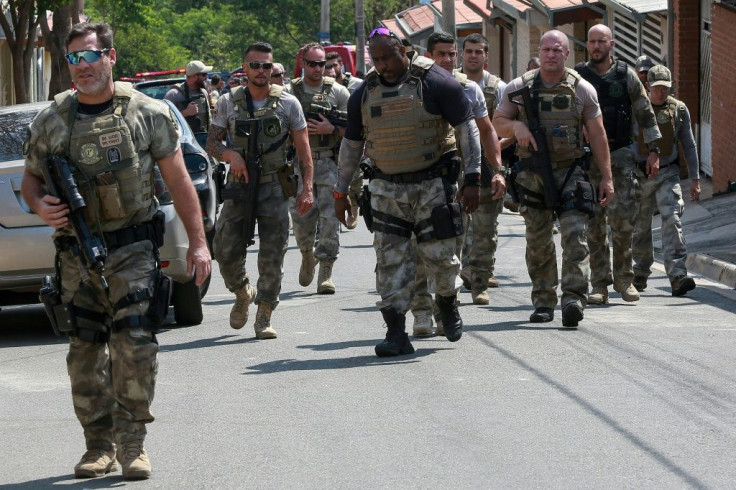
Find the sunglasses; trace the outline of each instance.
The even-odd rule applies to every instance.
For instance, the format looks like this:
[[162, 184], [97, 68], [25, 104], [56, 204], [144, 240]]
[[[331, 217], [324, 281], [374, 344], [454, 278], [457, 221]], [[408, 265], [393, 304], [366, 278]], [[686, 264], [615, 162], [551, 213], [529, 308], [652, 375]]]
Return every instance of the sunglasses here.
[[89, 50], [77, 51], [69, 53], [65, 56], [68, 62], [73, 65], [77, 65], [83, 60], [89, 64], [93, 63], [97, 61], [101, 58], [102, 54], [111, 51], [107, 48], [102, 50]]
[[326, 69], [330, 69], [334, 68], [335, 64], [326, 64], [325, 67]]
[[271, 74], [271, 78], [279, 78], [284, 76], [284, 73], [282, 72], [278, 73], [273, 73]]
[[313, 68], [319, 66], [319, 67], [323, 67], [327, 64], [326, 60], [316, 61], [304, 59], [305, 64], [311, 68]]
[[371, 31], [368, 37], [369, 40], [377, 36], [386, 36], [394, 38], [400, 41], [400, 39], [394, 32], [389, 29], [385, 27], [377, 27]]
[[260, 69], [262, 66], [264, 70], [269, 70], [273, 67], [273, 63], [271, 62], [255, 62], [251, 61], [253, 62], [248, 62], [248, 65], [251, 69], [256, 70]]

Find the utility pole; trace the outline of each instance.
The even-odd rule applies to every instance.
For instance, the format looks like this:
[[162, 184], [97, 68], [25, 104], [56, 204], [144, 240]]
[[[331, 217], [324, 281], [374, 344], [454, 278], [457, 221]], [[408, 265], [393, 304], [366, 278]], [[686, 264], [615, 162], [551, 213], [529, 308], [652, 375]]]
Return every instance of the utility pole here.
[[320, 31], [318, 37], [320, 42], [330, 44], [330, 0], [321, 0], [321, 8]]
[[356, 23], [355, 21], [356, 37], [356, 71], [360, 70], [364, 75], [366, 70], [365, 63], [365, 20], [363, 0], [355, 0], [355, 15]]
[[450, 34], [454, 37], [456, 37], [455, 7], [455, 0], [442, 0], [442, 27], [444, 31]]

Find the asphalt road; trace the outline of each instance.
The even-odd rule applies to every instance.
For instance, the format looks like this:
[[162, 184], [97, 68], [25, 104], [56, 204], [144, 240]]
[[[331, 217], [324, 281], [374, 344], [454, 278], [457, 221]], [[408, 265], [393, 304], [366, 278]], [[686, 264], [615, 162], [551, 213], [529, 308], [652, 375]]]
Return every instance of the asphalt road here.
[[[161, 347], [154, 415], [146, 443], [155, 473], [150, 481], [125, 483], [118, 472], [97, 480], [73, 480], [72, 469], [84, 450], [82, 432], [73, 413], [65, 364], [66, 344], [51, 333], [40, 306], [14, 307], [0, 311], [0, 487], [28, 489], [55, 487], [220, 488], [733, 488], [736, 477], [736, 298], [733, 291], [703, 279], [686, 298], [673, 298], [660, 266], [639, 303], [627, 304], [614, 292], [608, 306], [588, 308], [578, 331], [561, 330], [559, 308], [553, 324], [530, 324], [530, 283], [524, 263], [524, 227], [520, 216], [503, 214], [496, 274], [503, 284], [491, 292], [491, 306], [472, 306], [469, 292], [460, 293], [466, 332], [457, 344], [438, 337], [414, 341], [415, 355], [378, 360], [372, 349], [385, 333], [376, 301], [372, 236], [363, 228], [341, 234], [341, 255], [335, 266], [336, 295], [316, 296], [316, 285], [301, 289], [297, 281], [300, 256], [291, 240], [281, 302], [272, 319], [280, 338], [258, 342], [253, 335], [254, 306], [247, 326], [238, 332], [227, 326], [233, 296], [224, 287], [217, 269], [205, 302], [205, 321], [194, 328], [168, 324], [159, 336]], [[254, 274], [255, 254], [251, 251], [248, 269]]]

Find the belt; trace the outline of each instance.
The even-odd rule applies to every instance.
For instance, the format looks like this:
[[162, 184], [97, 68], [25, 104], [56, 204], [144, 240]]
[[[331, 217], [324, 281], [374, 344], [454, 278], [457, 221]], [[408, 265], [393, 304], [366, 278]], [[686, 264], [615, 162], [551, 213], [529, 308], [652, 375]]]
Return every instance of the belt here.
[[[554, 170], [566, 169], [571, 167], [575, 164], [576, 160], [574, 159], [569, 159], [558, 162], [550, 162], [550, 165], [553, 171]], [[532, 159], [523, 158], [518, 161], [521, 170], [529, 170], [531, 165]]]
[[[278, 172], [272, 172], [274, 173], [262, 174], [259, 180], [259, 184], [264, 184], [271, 183], [277, 181], [278, 177]], [[229, 173], [226, 180], [227, 182], [244, 184], [245, 182], [243, 177], [237, 178], [231, 173]]]
[[313, 159], [317, 159], [334, 158], [334, 151], [332, 150], [314, 150], [316, 151], [312, 151], [312, 155]]
[[[659, 169], [666, 168], [676, 162], [674, 161], [672, 162], [666, 163], [664, 164], [660, 163], [659, 168]], [[644, 161], [637, 161], [637, 165], [643, 167], [645, 167], [647, 163], [647, 160], [642, 160]]]

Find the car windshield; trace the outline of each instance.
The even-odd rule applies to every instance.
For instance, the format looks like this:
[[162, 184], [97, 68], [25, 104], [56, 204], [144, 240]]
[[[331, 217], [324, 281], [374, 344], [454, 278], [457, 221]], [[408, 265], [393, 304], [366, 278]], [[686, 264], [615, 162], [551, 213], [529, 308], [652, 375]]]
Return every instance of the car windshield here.
[[167, 92], [172, 88], [182, 83], [183, 79], [175, 79], [173, 80], [168, 80], [149, 82], [142, 82], [136, 85], [135, 89], [150, 97], [158, 99], [163, 99]]
[[23, 159], [23, 143], [26, 137], [28, 131], [28, 127], [38, 112], [39, 109], [17, 112], [0, 113], [0, 162], [10, 161]]

